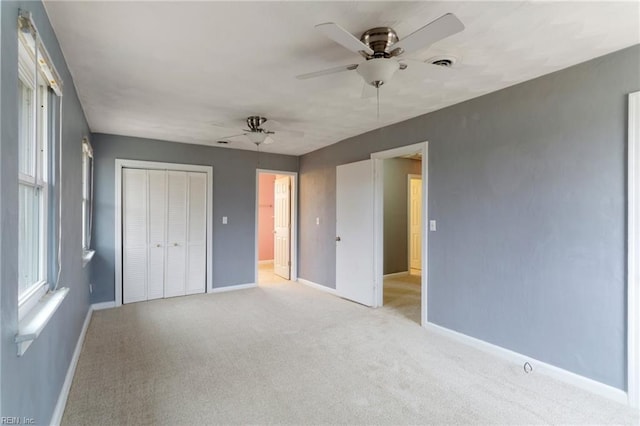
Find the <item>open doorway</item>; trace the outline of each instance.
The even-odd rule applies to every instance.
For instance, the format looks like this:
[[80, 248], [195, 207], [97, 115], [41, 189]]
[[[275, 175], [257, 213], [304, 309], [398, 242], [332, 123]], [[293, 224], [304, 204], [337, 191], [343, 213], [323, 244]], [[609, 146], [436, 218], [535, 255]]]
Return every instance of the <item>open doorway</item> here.
[[422, 190], [422, 159], [419, 153], [383, 159], [383, 304], [386, 308], [419, 324], [421, 316], [422, 231], [422, 204], [421, 200]]
[[[427, 322], [428, 234], [425, 229], [428, 201], [428, 141], [385, 151], [371, 153], [371, 159], [336, 166], [336, 293], [341, 297], [371, 307], [385, 306], [384, 295], [385, 286], [384, 277], [405, 276], [420, 282], [417, 287], [419, 303], [412, 304], [412, 308], [419, 313], [417, 319], [413, 313], [414, 321], [425, 326]], [[421, 175], [420, 210], [420, 275], [410, 275], [408, 255], [408, 236], [410, 231], [408, 227], [408, 174], [417, 174]], [[419, 173], [406, 173], [401, 179], [404, 189], [385, 189], [385, 159], [415, 159], [420, 158]], [[407, 194], [404, 199], [405, 213], [398, 215], [405, 227], [395, 234], [385, 233], [384, 221], [392, 216], [384, 211], [385, 191], [387, 195], [399, 193]], [[392, 245], [404, 252], [404, 260], [400, 262], [401, 266], [395, 271], [388, 266], [385, 273], [385, 254], [384, 245], [399, 234], [404, 239], [404, 243]], [[391, 248], [386, 250], [386, 258], [387, 264], [395, 253]], [[430, 229], [436, 230], [434, 220]]]
[[258, 170], [257, 175], [256, 214], [256, 284], [261, 285], [273, 285], [285, 283], [296, 279], [295, 262], [295, 233], [296, 203], [295, 197], [296, 173]]

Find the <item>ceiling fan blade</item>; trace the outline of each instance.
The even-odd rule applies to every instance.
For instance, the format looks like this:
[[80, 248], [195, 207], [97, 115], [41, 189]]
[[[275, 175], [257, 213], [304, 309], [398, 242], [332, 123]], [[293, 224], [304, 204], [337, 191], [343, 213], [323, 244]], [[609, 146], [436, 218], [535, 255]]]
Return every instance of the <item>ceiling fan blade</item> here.
[[346, 71], [355, 70], [358, 66], [358, 64], [352, 64], [344, 66], [336, 67], [320, 71], [304, 74], [296, 76], [297, 79], [302, 80], [331, 74]]
[[287, 129], [285, 129], [274, 132], [278, 134], [279, 135], [283, 135], [293, 137], [302, 137], [304, 136], [304, 132], [300, 131]]
[[444, 80], [458, 76], [459, 76], [458, 70], [445, 66], [436, 65], [418, 60], [403, 59], [400, 61], [406, 65], [406, 69], [398, 72], [403, 76], [408, 76], [411, 80], [412, 78], [424, 80], [430, 78]]
[[288, 135], [294, 137], [304, 137], [304, 132], [299, 131], [286, 128], [280, 123], [274, 120], [269, 119], [264, 123], [263, 123], [261, 127], [266, 130], [270, 132], [274, 132], [278, 134]]
[[244, 136], [247, 134], [245, 133], [240, 133], [242, 134], [238, 134], [227, 136], [218, 139], [223, 140], [239, 137]]
[[356, 37], [335, 23], [330, 22], [316, 25], [315, 27], [326, 36], [354, 53], [359, 53], [363, 51], [369, 54], [374, 54], [373, 50], [364, 44]]
[[393, 45], [391, 49], [403, 48], [405, 54], [427, 47], [440, 40], [464, 30], [464, 24], [451, 12], [440, 17], [419, 29], [401, 40], [397, 43]]
[[270, 136], [267, 136], [263, 142], [261, 143], [265, 145], [271, 144], [276, 141]]

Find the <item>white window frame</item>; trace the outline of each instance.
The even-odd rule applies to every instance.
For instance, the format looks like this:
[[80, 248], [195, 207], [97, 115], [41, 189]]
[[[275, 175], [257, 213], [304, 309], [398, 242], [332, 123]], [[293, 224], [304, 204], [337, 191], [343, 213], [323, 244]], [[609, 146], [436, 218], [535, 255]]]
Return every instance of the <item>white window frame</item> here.
[[628, 102], [628, 181], [627, 230], [628, 234], [627, 285], [627, 363], [627, 393], [629, 405], [635, 408], [640, 408], [640, 91], [629, 93]]
[[[37, 303], [48, 290], [47, 276], [48, 270], [48, 233], [49, 205], [48, 195], [50, 187], [47, 177], [49, 152], [48, 148], [48, 89], [46, 76], [40, 75], [36, 78], [36, 64], [35, 60], [24, 45], [23, 41], [19, 41], [18, 72], [19, 80], [33, 91], [32, 112], [35, 141], [35, 162], [33, 175], [19, 173], [18, 179], [19, 185], [28, 186], [39, 190], [39, 255], [38, 275], [40, 279], [24, 290], [19, 289], [18, 302], [19, 319], [23, 318]], [[39, 84], [42, 80], [45, 84]]]
[[94, 167], [93, 154], [93, 150], [91, 145], [89, 139], [85, 137], [82, 142], [82, 249], [83, 267], [89, 262], [95, 253], [91, 248], [91, 238], [93, 215], [93, 173]]
[[[17, 345], [17, 355], [21, 357], [40, 334], [59, 307], [69, 291], [67, 287], [57, 288], [61, 264], [61, 247], [58, 246], [57, 278], [55, 284], [47, 280], [54, 257], [49, 251], [50, 242], [46, 240], [51, 232], [46, 228], [49, 221], [54, 216], [54, 206], [50, 205], [47, 198], [51, 190], [49, 180], [57, 172], [57, 185], [60, 189], [62, 123], [61, 119], [63, 83], [40, 38], [30, 11], [20, 9], [18, 15], [18, 41], [18, 76], [22, 84], [35, 88], [34, 101], [32, 105], [34, 116], [29, 118], [34, 130], [32, 137], [41, 144], [34, 147], [33, 159], [36, 163], [36, 167], [32, 174], [20, 174], [20, 165], [18, 172], [19, 185], [42, 188], [37, 201], [42, 204], [38, 215], [40, 222], [40, 266], [38, 282], [23, 291], [20, 290], [20, 281], [16, 283], [18, 290], [18, 324], [14, 341]], [[47, 109], [54, 100], [49, 88], [57, 95], [58, 107], [55, 122], [47, 123], [49, 116]], [[50, 159], [54, 140], [58, 140], [58, 166], [54, 166]], [[57, 234], [60, 238], [60, 227]], [[19, 148], [21, 142], [16, 141]]]

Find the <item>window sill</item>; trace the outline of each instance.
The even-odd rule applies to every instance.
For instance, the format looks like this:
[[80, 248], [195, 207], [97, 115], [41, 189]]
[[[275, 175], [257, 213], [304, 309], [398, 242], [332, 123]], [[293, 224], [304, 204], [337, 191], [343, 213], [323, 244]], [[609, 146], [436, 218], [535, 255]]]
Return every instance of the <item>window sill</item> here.
[[95, 253], [95, 250], [89, 250], [83, 249], [82, 259], [83, 263], [83, 268], [91, 261]]
[[17, 355], [22, 356], [31, 344], [40, 334], [59, 307], [69, 291], [67, 287], [45, 294], [29, 312], [23, 318], [19, 320], [18, 333], [15, 337], [15, 342], [18, 346]]

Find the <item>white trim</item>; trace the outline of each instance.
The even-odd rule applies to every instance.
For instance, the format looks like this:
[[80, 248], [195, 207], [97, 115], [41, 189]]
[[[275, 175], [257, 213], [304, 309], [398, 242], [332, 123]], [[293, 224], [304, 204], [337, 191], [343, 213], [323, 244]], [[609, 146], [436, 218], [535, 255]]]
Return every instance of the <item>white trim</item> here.
[[383, 245], [383, 232], [384, 228], [383, 213], [384, 180], [383, 161], [385, 159], [420, 153], [422, 157], [421, 166], [422, 190], [422, 250], [421, 297], [421, 325], [427, 325], [428, 274], [428, 220], [428, 141], [405, 146], [384, 151], [372, 153], [371, 157], [374, 161], [374, 251], [375, 293], [377, 300], [377, 306], [383, 306], [383, 264], [384, 260]]
[[409, 275], [409, 271], [403, 271], [399, 272], [386, 274], [383, 275], [384, 278], [389, 278], [399, 276], [404, 276]]
[[629, 94], [628, 115], [628, 206], [627, 227], [628, 231], [627, 290], [627, 334], [627, 382], [628, 404], [636, 408], [640, 408], [640, 91]]
[[310, 287], [314, 289], [322, 291], [333, 295], [338, 296], [337, 290], [323, 285], [321, 285], [316, 283], [302, 278], [298, 278], [297, 281], [299, 283]]
[[272, 259], [268, 260], [259, 260], [258, 263], [260, 265], [273, 264], [274, 260]]
[[22, 356], [26, 351], [36, 338], [37, 339], [57, 310], [69, 292], [69, 288], [64, 287], [52, 292], [49, 292], [39, 299], [37, 304], [22, 318], [18, 321], [18, 332], [13, 339], [17, 345], [17, 356]]
[[36, 306], [43, 296], [45, 296], [49, 289], [49, 284], [45, 281], [41, 281], [34, 284], [21, 295], [18, 300], [18, 311], [19, 315], [18, 318], [19, 322]]
[[627, 394], [621, 390], [549, 364], [487, 342], [472, 337], [429, 322], [424, 325], [427, 330], [432, 331], [443, 336], [475, 348], [515, 364], [522, 366], [525, 362], [529, 362], [533, 369], [532, 373], [540, 373], [563, 382], [615, 401], [623, 404], [627, 404]]
[[57, 402], [50, 421], [50, 424], [55, 426], [60, 425], [64, 412], [72, 383], [85, 338], [92, 315], [95, 305], [91, 305], [88, 310], [79, 336], [68, 368], [62, 388], [61, 388]]
[[214, 288], [209, 292], [212, 293], [220, 293], [232, 291], [248, 289], [257, 287], [257, 283], [246, 283], [248, 284], [243, 284], [227, 286], [223, 287]]
[[290, 239], [290, 260], [291, 264], [290, 275], [290, 281], [297, 281], [298, 275], [298, 263], [297, 259], [298, 243], [298, 176], [297, 172], [286, 171], [266, 169], [256, 169], [255, 211], [255, 233], [254, 238], [255, 240], [254, 247], [255, 245], [254, 278], [257, 284], [259, 275], [258, 266], [260, 262], [258, 259], [259, 255], [259, 231], [258, 227], [259, 211], [259, 174], [265, 174], [282, 175], [291, 177], [291, 219], [290, 224], [291, 228]]
[[206, 286], [207, 292], [213, 292], [212, 267], [213, 217], [212, 201], [213, 187], [213, 170], [212, 166], [195, 165], [146, 161], [123, 159], [115, 159], [115, 277], [115, 307], [122, 306], [122, 208], [121, 204], [122, 196], [122, 168], [129, 168], [180, 171], [202, 172], [207, 174], [207, 227]]
[[114, 301], [109, 301], [107, 302], [95, 303], [91, 305], [92, 309], [95, 311], [109, 309], [117, 307]]

